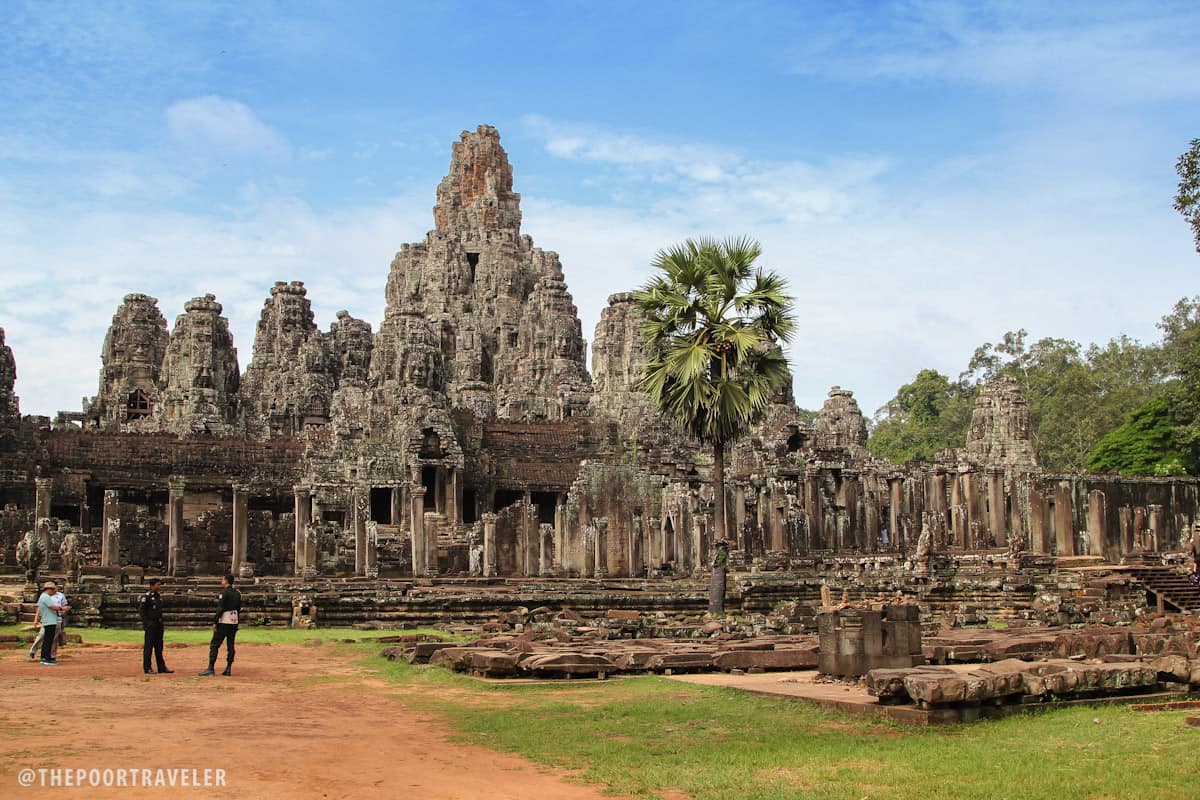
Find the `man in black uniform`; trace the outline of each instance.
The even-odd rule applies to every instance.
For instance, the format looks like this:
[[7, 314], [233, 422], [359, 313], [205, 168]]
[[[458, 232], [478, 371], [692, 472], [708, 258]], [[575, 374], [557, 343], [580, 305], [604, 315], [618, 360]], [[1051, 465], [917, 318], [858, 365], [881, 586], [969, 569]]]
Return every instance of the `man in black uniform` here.
[[161, 581], [156, 578], [150, 580], [148, 592], [139, 599], [139, 612], [144, 632], [143, 659], [143, 669], [145, 674], [155, 674], [151, 668], [151, 654], [153, 650], [157, 665], [157, 672], [167, 674], [174, 673], [165, 664], [163, 655], [164, 639], [164, 625], [162, 615], [162, 601], [159, 593]]
[[241, 602], [240, 594], [233, 586], [235, 580], [233, 574], [226, 574], [222, 579], [222, 590], [218, 599], [218, 607], [214, 617], [213, 634], [210, 644], [208, 667], [198, 675], [203, 676], [215, 675], [214, 668], [222, 639], [226, 644], [226, 668], [221, 674], [225, 676], [231, 675], [231, 668], [235, 654], [235, 639], [238, 628], [238, 619]]

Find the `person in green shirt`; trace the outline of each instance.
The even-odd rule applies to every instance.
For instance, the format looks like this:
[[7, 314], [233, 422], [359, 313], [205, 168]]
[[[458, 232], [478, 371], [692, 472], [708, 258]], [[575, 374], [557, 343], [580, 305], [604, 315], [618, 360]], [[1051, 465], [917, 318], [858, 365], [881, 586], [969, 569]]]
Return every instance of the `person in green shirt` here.
[[44, 584], [42, 593], [38, 600], [38, 612], [43, 631], [42, 651], [40, 664], [50, 666], [58, 666], [57, 662], [54, 657], [53, 648], [56, 638], [60, 617], [63, 607], [55, 600], [56, 586], [51, 580]]

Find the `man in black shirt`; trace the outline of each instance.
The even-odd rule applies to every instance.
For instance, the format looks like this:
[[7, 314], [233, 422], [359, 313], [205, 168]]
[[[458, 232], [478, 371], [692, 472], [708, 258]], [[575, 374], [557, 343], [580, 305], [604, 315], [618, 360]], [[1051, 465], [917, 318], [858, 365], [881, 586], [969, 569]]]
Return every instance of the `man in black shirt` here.
[[139, 612], [144, 632], [143, 659], [143, 669], [145, 674], [155, 674], [151, 668], [151, 656], [152, 650], [157, 663], [157, 672], [170, 675], [173, 671], [167, 668], [163, 657], [164, 637], [164, 626], [162, 614], [162, 600], [159, 592], [161, 583], [159, 579], [150, 579], [148, 592], [139, 599]]
[[215, 675], [214, 668], [221, 643], [224, 639], [226, 646], [226, 668], [221, 674], [225, 676], [231, 675], [231, 668], [235, 654], [235, 644], [241, 601], [240, 594], [233, 586], [235, 580], [233, 574], [226, 574], [222, 579], [222, 590], [218, 599], [218, 607], [214, 616], [213, 635], [210, 644], [208, 667], [198, 675], [203, 676]]

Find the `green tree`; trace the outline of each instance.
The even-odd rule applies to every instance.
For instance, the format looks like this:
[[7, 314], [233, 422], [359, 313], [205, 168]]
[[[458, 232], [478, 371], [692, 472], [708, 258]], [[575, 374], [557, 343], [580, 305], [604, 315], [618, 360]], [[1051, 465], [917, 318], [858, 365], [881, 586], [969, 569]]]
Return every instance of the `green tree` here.
[[1200, 296], [1180, 300], [1158, 325], [1163, 332], [1162, 359], [1165, 370], [1170, 379], [1165, 388], [1165, 395], [1177, 426], [1177, 443], [1185, 452], [1200, 453]]
[[1183, 153], [1178, 160], [1175, 169], [1180, 178], [1177, 194], [1174, 201], [1174, 208], [1182, 214], [1191, 226], [1197, 250], [1200, 253], [1200, 139], [1192, 139], [1188, 150]]
[[1197, 464], [1194, 455], [1187, 454], [1179, 447], [1177, 433], [1179, 428], [1166, 397], [1157, 397], [1132, 413], [1126, 422], [1102, 438], [1088, 462], [1088, 469], [1099, 472], [1118, 472], [1124, 474], [1178, 475], [1196, 471]]
[[780, 344], [788, 341], [794, 327], [792, 304], [783, 277], [755, 266], [762, 248], [751, 238], [692, 239], [657, 253], [653, 265], [660, 273], [634, 295], [645, 320], [642, 331], [648, 348], [642, 383], [662, 414], [712, 449], [715, 508], [713, 534], [715, 553], [709, 611], [724, 612], [726, 525], [724, 477], [725, 451], [760, 416], [774, 394], [791, 378]]
[[1103, 347], [1092, 345], [1085, 349], [1075, 341], [1048, 337], [1029, 344], [1026, 330], [1006, 333], [999, 343], [983, 345], [976, 350], [961, 380], [978, 383], [1000, 374], [1016, 378], [1029, 402], [1032, 438], [1041, 465], [1049, 471], [1076, 471], [1084, 469], [1100, 439], [1162, 390], [1162, 362], [1158, 348], [1145, 346], [1123, 335]]
[[947, 448], [964, 446], [975, 394], [973, 388], [961, 382], [954, 382], [934, 369], [925, 369], [918, 373], [912, 382], [901, 387], [894, 398], [877, 412], [868, 446], [872, 453], [898, 463], [931, 460], [937, 452]]

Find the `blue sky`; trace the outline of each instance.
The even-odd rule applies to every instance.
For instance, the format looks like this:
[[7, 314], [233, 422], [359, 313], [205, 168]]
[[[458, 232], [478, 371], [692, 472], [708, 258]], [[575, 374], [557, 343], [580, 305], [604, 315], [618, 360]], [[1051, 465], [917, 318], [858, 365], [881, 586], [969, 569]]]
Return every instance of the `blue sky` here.
[[459, 131], [487, 122], [499, 127], [523, 198], [524, 228], [539, 246], [559, 252], [589, 340], [607, 295], [644, 283], [654, 251], [692, 234], [749, 234], [763, 241], [766, 264], [789, 277], [801, 322], [791, 354], [798, 403], [816, 408], [834, 383], [854, 390], [868, 415], [925, 366], [956, 376], [977, 346], [1015, 328], [1089, 343], [1125, 333], [1147, 341], [1158, 339], [1154, 324], [1181, 296], [1195, 294], [1196, 254], [1185, 222], [1171, 209], [1175, 159], [1200, 132], [1200, 8], [1194, 3], [670, 3], [29, 3], [7, 2], [0, 34], [0, 322], [18, 359], [18, 391], [26, 414], [72, 409], [95, 391], [103, 333], [125, 292], [152, 293], [171, 324], [187, 298], [213, 291], [224, 305], [244, 364], [250, 356], [257, 314], [274, 280], [305, 280], [322, 328], [343, 308], [377, 325], [391, 256], [432, 227], [433, 195]]

